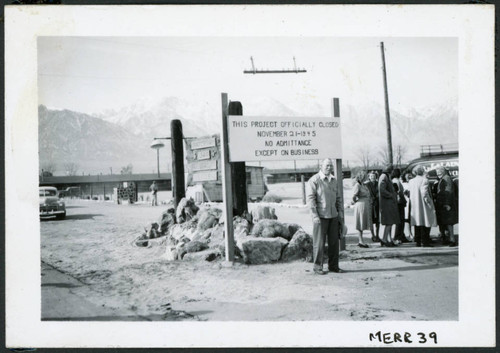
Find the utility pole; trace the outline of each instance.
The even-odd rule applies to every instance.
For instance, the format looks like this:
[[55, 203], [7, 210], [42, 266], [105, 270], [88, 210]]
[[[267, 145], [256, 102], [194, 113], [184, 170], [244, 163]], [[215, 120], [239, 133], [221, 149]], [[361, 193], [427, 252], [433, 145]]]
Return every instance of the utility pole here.
[[385, 112], [386, 118], [387, 134], [388, 156], [390, 164], [393, 164], [392, 140], [391, 131], [390, 115], [389, 108], [388, 92], [387, 85], [386, 70], [385, 61], [384, 44], [385, 43], [381, 42], [381, 50], [383, 69], [384, 95], [385, 93]]

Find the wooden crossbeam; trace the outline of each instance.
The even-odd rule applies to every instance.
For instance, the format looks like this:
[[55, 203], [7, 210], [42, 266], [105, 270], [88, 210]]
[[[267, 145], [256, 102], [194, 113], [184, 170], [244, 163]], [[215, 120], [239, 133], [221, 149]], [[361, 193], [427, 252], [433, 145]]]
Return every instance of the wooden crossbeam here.
[[269, 74], [296, 73], [305, 73], [308, 71], [304, 69], [297, 68], [296, 63], [295, 57], [293, 57], [294, 64], [294, 68], [292, 69], [283, 69], [279, 70], [275, 69], [269, 70], [256, 69], [254, 64], [253, 57], [250, 57], [252, 68], [251, 70], [244, 70], [243, 73], [246, 74]]
[[292, 69], [287, 69], [283, 70], [244, 70], [244, 74], [255, 74], [274, 73], [304, 73], [308, 71], [304, 69], [296, 69], [298, 70]]

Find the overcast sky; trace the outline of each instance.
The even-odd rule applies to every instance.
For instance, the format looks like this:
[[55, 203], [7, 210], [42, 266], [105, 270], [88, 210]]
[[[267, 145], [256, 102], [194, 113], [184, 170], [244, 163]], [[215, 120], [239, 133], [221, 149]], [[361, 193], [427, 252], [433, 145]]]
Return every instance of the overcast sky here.
[[[371, 101], [384, 103], [380, 42], [384, 41], [390, 102], [392, 109], [400, 110], [437, 104], [458, 98], [458, 41], [454, 38], [378, 38], [282, 37], [271, 38], [181, 37], [38, 37], [38, 67], [39, 103], [55, 109], [68, 109], [91, 114], [101, 112], [106, 109], [118, 109], [141, 99], [156, 100], [170, 95], [216, 106], [220, 105], [220, 92], [226, 92], [232, 100], [245, 101], [245, 97], [262, 96], [274, 98], [292, 107], [298, 107], [315, 101], [328, 107], [331, 97], [339, 97], [341, 102], [354, 105]], [[250, 56], [254, 57], [256, 69], [292, 69], [294, 56], [298, 66], [307, 70], [306, 74], [265, 74], [255, 75], [243, 74], [243, 70], [251, 68]]]

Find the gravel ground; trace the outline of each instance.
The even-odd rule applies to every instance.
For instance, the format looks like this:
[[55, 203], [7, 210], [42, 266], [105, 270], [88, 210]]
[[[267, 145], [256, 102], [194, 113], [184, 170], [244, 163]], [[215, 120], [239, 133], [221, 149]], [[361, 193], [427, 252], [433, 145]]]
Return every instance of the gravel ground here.
[[[152, 207], [145, 204], [119, 205], [109, 202], [67, 200], [67, 217], [64, 221], [41, 220], [41, 236], [42, 276], [48, 269], [55, 270], [74, 279], [79, 284], [71, 288], [71, 295], [83, 298], [98, 307], [106, 307], [109, 313], [131, 312], [145, 320], [195, 320], [204, 321], [243, 320], [247, 321], [260, 320], [458, 320], [458, 248], [439, 247], [418, 249], [410, 243], [394, 248], [381, 248], [366, 238], [371, 247], [366, 250], [356, 247], [357, 237], [351, 226], [347, 239], [347, 249], [341, 253], [341, 266], [347, 273], [319, 276], [312, 274], [312, 264], [303, 261], [262, 265], [246, 265], [236, 261], [232, 266], [221, 260], [206, 262], [167, 261], [163, 256], [165, 250], [161, 240], [146, 248], [135, 247], [133, 242], [147, 224], [157, 220], [168, 205]], [[308, 233], [311, 227], [307, 208], [301, 205], [300, 197], [289, 197], [280, 205], [276, 205], [276, 213], [280, 221], [300, 223]], [[49, 313], [58, 312], [65, 320], [81, 319], [81, 315], [73, 314], [71, 309], [57, 308], [58, 302], [52, 297], [61, 293], [46, 288], [42, 293], [42, 319], [54, 319]], [[300, 196], [300, 184], [270, 185], [271, 190]], [[346, 209], [347, 227], [352, 223], [352, 210]], [[102, 317], [87, 316], [84, 320], [101, 320]]]

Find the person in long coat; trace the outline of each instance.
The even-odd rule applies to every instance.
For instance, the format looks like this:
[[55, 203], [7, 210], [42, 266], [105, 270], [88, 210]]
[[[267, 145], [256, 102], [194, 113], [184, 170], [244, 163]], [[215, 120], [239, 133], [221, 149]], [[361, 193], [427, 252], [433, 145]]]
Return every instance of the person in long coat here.
[[[371, 171], [368, 176], [369, 180], [365, 182], [365, 184], [370, 192], [371, 198], [371, 208], [372, 210], [371, 215], [372, 223], [370, 227], [372, 238], [371, 237], [372, 242], [380, 242], [379, 233], [380, 223], [379, 219], [380, 217], [378, 187], [377, 173], [375, 171]], [[376, 234], [374, 230], [374, 223], [376, 227]]]
[[431, 247], [430, 242], [430, 228], [436, 225], [435, 209], [429, 187], [429, 183], [427, 179], [424, 175], [424, 168], [421, 166], [417, 166], [414, 170], [415, 177], [409, 181], [409, 194], [411, 206], [411, 225], [415, 227], [415, 241], [417, 246]]
[[358, 247], [365, 248], [369, 247], [363, 240], [363, 230], [370, 230], [372, 225], [371, 212], [372, 212], [371, 205], [371, 199], [370, 192], [368, 188], [364, 183], [366, 178], [366, 174], [363, 170], [356, 175], [356, 182], [353, 191], [354, 212], [355, 226], [358, 232]]
[[397, 196], [390, 178], [390, 174], [393, 169], [392, 165], [388, 165], [382, 172], [380, 177], [378, 186], [379, 192], [380, 218], [381, 225], [384, 225], [383, 237], [381, 241], [381, 246], [395, 246], [395, 245], [390, 236], [392, 228], [392, 225], [400, 223], [400, 218], [397, 203]]
[[436, 167], [436, 172], [439, 179], [436, 190], [436, 213], [437, 221], [443, 238], [447, 229], [449, 236], [450, 246], [457, 246], [453, 228], [454, 224], [458, 223], [458, 213], [455, 186], [451, 178], [443, 166]]
[[407, 202], [404, 193], [404, 188], [402, 184], [400, 179], [401, 175], [400, 169], [394, 169], [392, 173], [392, 182], [394, 186], [395, 184], [395, 189], [397, 196], [398, 212], [399, 210], [400, 222], [396, 226], [394, 239], [399, 241], [403, 243], [409, 242], [406, 237], [404, 233], [405, 215], [405, 209]]

